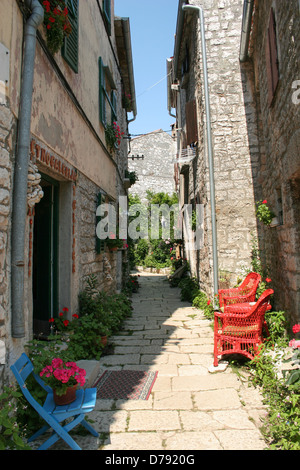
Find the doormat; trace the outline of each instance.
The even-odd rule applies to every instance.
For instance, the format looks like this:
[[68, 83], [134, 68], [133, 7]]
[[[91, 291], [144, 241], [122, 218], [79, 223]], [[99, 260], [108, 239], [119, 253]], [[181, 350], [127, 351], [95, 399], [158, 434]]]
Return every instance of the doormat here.
[[152, 372], [129, 370], [110, 371], [106, 370], [101, 376], [94, 386], [97, 388], [97, 399], [121, 399], [144, 400], [148, 399], [157, 376], [158, 372]]

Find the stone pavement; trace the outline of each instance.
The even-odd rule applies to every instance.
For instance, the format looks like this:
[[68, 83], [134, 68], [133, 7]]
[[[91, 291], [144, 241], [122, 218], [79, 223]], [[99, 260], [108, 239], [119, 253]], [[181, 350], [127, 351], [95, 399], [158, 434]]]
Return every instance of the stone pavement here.
[[158, 376], [148, 400], [97, 400], [96, 409], [89, 416], [95, 421], [94, 426], [101, 434], [100, 440], [87, 436], [80, 439], [83, 449], [115, 450], [264, 450], [266, 445], [259, 431], [260, 417], [265, 411], [259, 392], [255, 388], [250, 388], [246, 379], [233, 372], [230, 366], [220, 372], [210, 373], [209, 369], [213, 363], [213, 333], [212, 322], [206, 319], [200, 311], [194, 308], [188, 303], [180, 301], [180, 290], [169, 286], [166, 276], [157, 275], [149, 273], [141, 273], [139, 280], [141, 286], [138, 293], [132, 295], [133, 315], [127, 321], [121, 334], [112, 338], [115, 347], [113, 355], [103, 356], [100, 360], [100, 373], [109, 368], [158, 371]]
[[[223, 371], [209, 373], [213, 363], [213, 333], [212, 322], [206, 319], [200, 310], [191, 307], [189, 303], [181, 302], [179, 289], [170, 287], [166, 276], [145, 273], [141, 273], [139, 278], [141, 287], [132, 297], [133, 309], [132, 317], [127, 320], [120, 335], [110, 338], [114, 345], [113, 355], [102, 356], [99, 362], [88, 361], [89, 386], [107, 369], [119, 370], [123, 369], [159, 371], [148, 400], [97, 400], [95, 410], [87, 416], [94, 421], [93, 426], [100, 434], [98, 439], [89, 434], [82, 436], [75, 434], [74, 438], [83, 450], [122, 451], [158, 451], [225, 450], [262, 450], [267, 448], [259, 430], [260, 416], [266, 412], [258, 390], [248, 386], [247, 378], [233, 372], [230, 366], [223, 366]], [[70, 448], [61, 440], [49, 450], [61, 450]], [[37, 448], [38, 442], [32, 446]]]

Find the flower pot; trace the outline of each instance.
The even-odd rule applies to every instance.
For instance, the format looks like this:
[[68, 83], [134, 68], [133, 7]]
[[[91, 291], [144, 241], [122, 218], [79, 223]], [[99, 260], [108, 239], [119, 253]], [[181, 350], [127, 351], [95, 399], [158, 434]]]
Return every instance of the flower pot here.
[[100, 340], [100, 344], [104, 347], [106, 347], [107, 343], [107, 336], [101, 336]]
[[57, 395], [55, 389], [53, 391], [53, 395], [54, 401], [56, 405], [66, 405], [72, 403], [76, 398], [76, 392], [78, 385], [73, 385], [75, 386], [69, 387], [67, 389], [65, 394], [63, 395]]
[[118, 247], [116, 246], [114, 247], [109, 247], [109, 251], [113, 252], [118, 250]]

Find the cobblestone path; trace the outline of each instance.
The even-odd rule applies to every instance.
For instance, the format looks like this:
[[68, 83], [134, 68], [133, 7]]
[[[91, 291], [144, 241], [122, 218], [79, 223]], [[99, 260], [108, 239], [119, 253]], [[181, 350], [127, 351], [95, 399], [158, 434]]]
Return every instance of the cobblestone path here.
[[[259, 430], [260, 421], [259, 416], [265, 412], [259, 393], [255, 388], [249, 388], [247, 380], [243, 380], [228, 367], [222, 372], [210, 373], [209, 369], [213, 362], [213, 331], [211, 323], [199, 310], [192, 308], [190, 304], [180, 301], [180, 289], [170, 287], [165, 276], [143, 273], [139, 278], [141, 287], [137, 293], [133, 294], [133, 316], [127, 320], [121, 335], [112, 337], [115, 346], [114, 354], [102, 357], [100, 363], [102, 372], [108, 368], [158, 371], [158, 376], [148, 400], [97, 400], [96, 408], [91, 417], [96, 421], [95, 428], [105, 436], [101, 450], [264, 450], [266, 446]], [[89, 443], [94, 449], [96, 444], [89, 438]]]

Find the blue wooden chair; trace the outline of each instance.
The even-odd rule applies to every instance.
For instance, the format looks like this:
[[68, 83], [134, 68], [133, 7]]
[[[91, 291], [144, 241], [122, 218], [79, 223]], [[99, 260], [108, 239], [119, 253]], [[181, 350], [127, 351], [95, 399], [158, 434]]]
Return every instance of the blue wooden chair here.
[[[74, 450], [82, 450], [69, 434], [74, 427], [81, 423], [93, 436], [98, 437], [98, 433], [86, 422], [85, 415], [94, 409], [96, 401], [96, 388], [82, 389], [77, 390], [76, 395], [76, 400], [68, 405], [58, 406], [54, 403], [52, 387], [47, 386], [39, 376], [34, 373], [34, 369], [32, 363], [24, 352], [11, 368], [22, 391], [27, 400], [47, 424], [27, 440], [31, 443], [49, 429], [54, 429], [52, 434], [37, 450], [46, 450], [61, 438]], [[47, 392], [47, 396], [43, 407], [35, 400], [27, 388], [26, 384], [26, 380], [31, 374], [40, 385]], [[68, 419], [67, 425], [59, 424]], [[69, 423], [69, 417], [73, 419]]]

